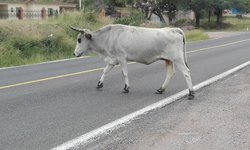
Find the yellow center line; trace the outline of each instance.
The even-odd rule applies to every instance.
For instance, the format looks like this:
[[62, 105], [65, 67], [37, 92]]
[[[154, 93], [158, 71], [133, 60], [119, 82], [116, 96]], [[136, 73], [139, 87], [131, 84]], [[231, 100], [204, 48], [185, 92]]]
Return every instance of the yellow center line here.
[[3, 86], [0, 87], [0, 90], [9, 88], [13, 87], [22, 86], [20, 85], [25, 85], [29, 84], [36, 83], [40, 82], [45, 81], [56, 79], [62, 78], [66, 77], [73, 76], [81, 74], [89, 73], [105, 69], [103, 68], [97, 68], [95, 69], [89, 70], [78, 72], [68, 74], [56, 76], [45, 78], [31, 81], [23, 82], [15, 84], [14, 84]]
[[[14, 87], [25, 85], [41, 82], [50, 80], [62, 78], [67, 77], [83, 74], [99, 71], [104, 69], [104, 67], [100, 67], [102, 68], [98, 68], [84, 71], [78, 72], [67, 74], [56, 76], [45, 78], [40, 79], [36, 80], [29, 81], [25, 82], [15, 83], [17, 84], [12, 84], [4, 86], [0, 86], [0, 90], [9, 88]], [[192, 51], [186, 52], [188, 53], [192, 53], [206, 50], [211, 49], [223, 47], [240, 43], [247, 41], [250, 41], [250, 39], [246, 39], [244, 40], [238, 41], [226, 44], [215, 46], [205, 48], [197, 49]], [[134, 64], [137, 62], [130, 62], [127, 64]]]
[[[62, 78], [67, 77], [78, 75], [83, 74], [94, 72], [99, 71], [104, 69], [104, 67], [100, 67], [102, 68], [98, 68], [84, 71], [78, 72], [67, 74], [56, 76], [45, 78], [40, 79], [36, 80], [35, 80], [24, 82], [14, 84], [3, 86], [0, 87], [0, 90], [9, 88], [14, 87], [25, 85], [30, 84], [41, 82], [50, 80]], [[135, 62], [130, 62], [127, 64], [135, 64]]]

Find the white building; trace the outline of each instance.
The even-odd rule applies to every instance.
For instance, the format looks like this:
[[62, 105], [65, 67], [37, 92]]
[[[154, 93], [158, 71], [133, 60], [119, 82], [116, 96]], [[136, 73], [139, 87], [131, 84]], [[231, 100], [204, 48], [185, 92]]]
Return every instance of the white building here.
[[40, 3], [28, 1], [22, 2], [1, 2], [0, 0], [0, 19], [47, 19], [45, 18], [56, 16], [65, 11], [69, 11], [77, 9], [76, 8], [76, 4], [68, 3]]

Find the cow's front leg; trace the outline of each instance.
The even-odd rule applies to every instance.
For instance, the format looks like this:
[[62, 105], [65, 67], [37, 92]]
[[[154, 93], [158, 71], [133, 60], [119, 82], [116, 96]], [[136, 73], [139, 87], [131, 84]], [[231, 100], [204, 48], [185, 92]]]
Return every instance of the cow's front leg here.
[[103, 87], [103, 83], [106, 75], [115, 65], [111, 64], [107, 64], [103, 71], [103, 73], [97, 85], [97, 89], [99, 89]]
[[130, 86], [128, 78], [128, 73], [127, 64], [127, 60], [124, 58], [119, 58], [119, 62], [122, 68], [122, 72], [125, 80], [125, 85], [123, 93], [129, 93]]

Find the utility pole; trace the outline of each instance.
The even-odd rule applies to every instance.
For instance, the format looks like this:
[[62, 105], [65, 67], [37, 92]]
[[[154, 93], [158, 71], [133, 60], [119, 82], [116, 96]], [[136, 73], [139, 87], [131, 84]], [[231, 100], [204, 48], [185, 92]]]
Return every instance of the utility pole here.
[[79, 0], [79, 10], [81, 10], [81, 0]]

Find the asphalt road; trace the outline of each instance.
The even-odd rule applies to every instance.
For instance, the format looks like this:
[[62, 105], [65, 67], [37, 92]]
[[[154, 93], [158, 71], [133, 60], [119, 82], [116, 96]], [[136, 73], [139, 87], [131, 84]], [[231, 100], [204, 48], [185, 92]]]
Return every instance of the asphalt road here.
[[[165, 76], [165, 70], [163, 62], [158, 62], [148, 66], [137, 64], [133, 64], [129, 65], [129, 77], [131, 84], [131, 92], [128, 94], [121, 93], [124, 86], [124, 82], [119, 66], [112, 70], [106, 79], [102, 90], [96, 90], [96, 85], [102, 73], [101, 68], [105, 66], [101, 58], [95, 57], [52, 63], [5, 69], [0, 69], [0, 149], [7, 150], [20, 150], [49, 149], [97, 128], [137, 110], [142, 108], [187, 88], [187, 86], [184, 79], [178, 70], [170, 83], [166, 93], [159, 95], [154, 94], [155, 90], [159, 88], [164, 80]], [[192, 43], [188, 43], [188, 64], [191, 70], [191, 74], [194, 85], [250, 60], [250, 33], [243, 33], [243, 34], [231, 37], [210, 40]], [[86, 71], [79, 74], [73, 74], [71, 73]], [[91, 70], [98, 68], [97, 71]], [[60, 75], [71, 74], [66, 76]], [[50, 78], [56, 76], [57, 78]]]
[[191, 101], [186, 100], [186, 98], [183, 98], [162, 108], [149, 113], [143, 116], [124, 127], [114, 131], [110, 134], [102, 137], [95, 141], [87, 144], [78, 148], [80, 150], [163, 150], [250, 150], [250, 113], [249, 109], [250, 103], [250, 66], [245, 68], [223, 79], [196, 92], [196, 98]]

